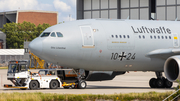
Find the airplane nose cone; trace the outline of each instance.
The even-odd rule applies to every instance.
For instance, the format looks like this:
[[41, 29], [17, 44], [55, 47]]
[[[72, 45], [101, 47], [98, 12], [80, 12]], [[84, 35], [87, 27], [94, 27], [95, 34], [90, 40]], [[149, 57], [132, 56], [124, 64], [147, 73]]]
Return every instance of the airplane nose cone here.
[[38, 38], [34, 39], [31, 43], [30, 41], [29, 47], [30, 51], [34, 54], [38, 56], [42, 54], [42, 40]]

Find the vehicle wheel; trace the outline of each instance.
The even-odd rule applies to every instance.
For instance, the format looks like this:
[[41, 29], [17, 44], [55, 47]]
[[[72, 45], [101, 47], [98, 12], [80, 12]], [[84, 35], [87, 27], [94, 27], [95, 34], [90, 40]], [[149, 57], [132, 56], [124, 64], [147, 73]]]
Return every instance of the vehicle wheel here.
[[79, 81], [78, 86], [79, 89], [85, 89], [87, 85], [85, 81], [83, 80], [81, 81]]
[[159, 88], [164, 88], [164, 80], [159, 78], [156, 80], [156, 87]]
[[154, 78], [150, 79], [149, 84], [150, 87], [152, 88], [156, 88], [156, 80], [157, 79]]
[[57, 89], [58, 87], [58, 81], [54, 80], [53, 79], [50, 83], [50, 89]]
[[171, 88], [173, 84], [172, 82], [166, 79], [165, 79], [164, 83], [166, 88]]
[[64, 86], [64, 89], [69, 89], [69, 87], [65, 86], [67, 87]]
[[31, 81], [29, 87], [29, 88], [33, 90], [38, 89], [38, 82], [36, 81]]

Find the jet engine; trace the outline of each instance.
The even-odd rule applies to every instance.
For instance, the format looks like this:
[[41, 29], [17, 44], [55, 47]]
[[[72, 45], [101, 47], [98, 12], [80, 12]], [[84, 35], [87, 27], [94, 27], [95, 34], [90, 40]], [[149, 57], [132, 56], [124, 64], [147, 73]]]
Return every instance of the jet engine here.
[[180, 71], [180, 55], [176, 56], [173, 56], [167, 59], [164, 66], [164, 71], [165, 75], [169, 81], [173, 82], [177, 80], [180, 80], [180, 73], [179, 75]]
[[85, 71], [86, 78], [85, 76], [86, 81], [101, 81], [108, 80], [112, 80], [115, 76], [125, 74], [124, 70], [123, 72], [109, 71]]

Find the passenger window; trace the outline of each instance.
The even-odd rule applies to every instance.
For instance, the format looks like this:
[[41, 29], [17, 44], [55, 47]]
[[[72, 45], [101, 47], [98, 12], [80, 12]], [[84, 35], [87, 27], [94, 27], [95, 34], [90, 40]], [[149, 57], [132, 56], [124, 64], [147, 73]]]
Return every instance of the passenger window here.
[[127, 37], [128, 38], [130, 38], [128, 34]]
[[143, 39], [145, 39], [145, 36], [143, 34]]
[[171, 39], [171, 36], [169, 36], [169, 39]]
[[158, 39], [160, 39], [160, 36], [158, 36]]
[[163, 35], [162, 38], [163, 39], [164, 39]]
[[56, 37], [55, 32], [52, 32], [51, 35], [51, 37]]
[[118, 35], [116, 35], [116, 38], [118, 38]]
[[50, 32], [45, 32], [40, 36], [43, 37], [48, 37], [50, 34]]
[[56, 32], [57, 36], [59, 37], [63, 37], [63, 34], [59, 32]]
[[120, 38], [123, 38], [121, 37], [123, 36], [119, 35]]
[[112, 38], [114, 38], [114, 35], [112, 35]]
[[140, 40], [141, 38], [141, 36], [139, 35]]
[[167, 36], [164, 37], [167, 39]]
[[149, 37], [152, 39], [152, 36]]
[[156, 39], [156, 36], [154, 36], [154, 39]]
[[125, 34], [123, 37], [126, 38]]

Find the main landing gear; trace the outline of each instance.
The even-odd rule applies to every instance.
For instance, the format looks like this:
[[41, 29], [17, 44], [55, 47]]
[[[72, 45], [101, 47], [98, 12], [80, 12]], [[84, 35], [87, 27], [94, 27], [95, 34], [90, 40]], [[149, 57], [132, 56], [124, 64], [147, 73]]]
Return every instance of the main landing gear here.
[[155, 78], [151, 78], [149, 82], [150, 87], [153, 88], [171, 88], [173, 84], [173, 83], [168, 80], [162, 76], [162, 72], [155, 72], [155, 73], [157, 77], [157, 79]]

